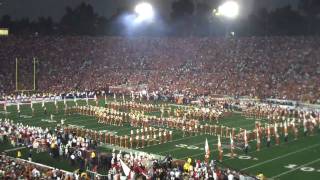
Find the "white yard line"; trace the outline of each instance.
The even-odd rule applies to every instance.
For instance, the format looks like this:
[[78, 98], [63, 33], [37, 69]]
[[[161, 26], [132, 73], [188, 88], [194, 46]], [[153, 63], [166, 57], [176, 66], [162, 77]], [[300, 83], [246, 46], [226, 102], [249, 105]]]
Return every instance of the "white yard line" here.
[[9, 152], [18, 150], [27, 148], [25, 147], [18, 147], [16, 148], [15, 148], [4, 150], [4, 152]]
[[[161, 152], [161, 151], [158, 153], [162, 153], [166, 152], [164, 153], [171, 152], [183, 149], [183, 147], [177, 147], [179, 148], [174, 148], [170, 150], [164, 151]], [[204, 146], [205, 142], [200, 142], [202, 143], [198, 143], [189, 145], [187, 146], [193, 146], [201, 144], [203, 144]], [[217, 142], [217, 140], [211, 140], [213, 141], [208, 140], [208, 143]]]
[[312, 161], [304, 164], [295, 168], [284, 172], [272, 177], [271, 179], [277, 178], [286, 174], [288, 174], [294, 171], [296, 171], [296, 170], [309, 165], [317, 162], [320, 161], [320, 158], [317, 159]]
[[277, 158], [270, 159], [266, 161], [261, 162], [245, 168], [241, 169], [241, 171], [249, 169], [265, 164], [273, 161], [279, 159], [289, 156], [293, 154], [294, 154], [310, 149], [315, 147], [320, 146], [320, 144], [314, 144], [316, 145], [309, 146], [305, 148], [295, 151], [291, 152], [281, 156], [275, 157]]
[[[178, 139], [173, 140], [166, 143], [166, 144], [170, 143], [184, 140], [196, 137], [198, 136], [189, 136], [187, 137], [186, 137]], [[156, 144], [154, 145], [147, 146], [150, 147], [157, 146], [160, 144]], [[208, 134], [207, 133], [207, 135], [208, 135]]]
[[[290, 144], [294, 142], [298, 142], [295, 140], [294, 141], [290, 141], [286, 143], [283, 143], [278, 146], [273, 145], [273, 147], [278, 147], [279, 147], [285, 144]], [[268, 149], [273, 148], [271, 147], [269, 147], [265, 146], [261, 148], [259, 152], [264, 151], [266, 150], [270, 150]], [[223, 161], [233, 160], [235, 159], [229, 158], [227, 158]], [[248, 152], [250, 153], [258, 152], [257, 150], [256, 150], [252, 151]], [[300, 138], [303, 139], [307, 137], [305, 137]], [[241, 154], [244, 155], [246, 154]], [[250, 140], [249, 142], [251, 142]]]

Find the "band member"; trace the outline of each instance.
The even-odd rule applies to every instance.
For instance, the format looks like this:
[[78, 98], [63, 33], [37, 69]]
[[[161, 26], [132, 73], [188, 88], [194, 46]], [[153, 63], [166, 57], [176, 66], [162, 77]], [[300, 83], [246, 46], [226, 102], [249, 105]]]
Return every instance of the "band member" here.
[[159, 144], [163, 143], [162, 142], [162, 133], [160, 129], [159, 131]]
[[47, 110], [46, 106], [43, 107], [44, 113], [46, 116], [47, 114]]
[[275, 137], [276, 145], [279, 145], [280, 143], [279, 135], [278, 130], [277, 123], [275, 123], [274, 129], [274, 133]]
[[247, 134], [246, 130], [244, 130], [244, 150], [246, 155], [248, 152], [248, 148], [249, 148]]
[[271, 133], [269, 123], [267, 126], [267, 147], [270, 147], [271, 141]]
[[144, 134], [142, 134], [141, 139], [142, 143], [141, 141], [141, 148], [144, 148], [145, 144], [145, 139], [143, 138], [145, 138]]
[[127, 148], [128, 148], [128, 136], [126, 134], [124, 137], [124, 147]]
[[188, 131], [189, 136], [192, 136], [192, 128], [193, 127], [189, 126], [189, 133]]
[[257, 149], [257, 151], [260, 151], [260, 147], [261, 143], [260, 135], [258, 129], [256, 129], [256, 137], [257, 145], [256, 143]]
[[204, 131], [204, 126], [202, 125], [200, 125], [200, 134], [203, 135]]
[[169, 141], [172, 141], [172, 131], [169, 131]]
[[136, 149], [140, 148], [139, 147], [139, 135], [137, 133], [136, 138]]
[[120, 147], [124, 147], [124, 142], [123, 141], [124, 139], [121, 135], [120, 137], [120, 141], [119, 145]]
[[150, 136], [149, 133], [146, 137], [146, 146], [150, 146]]
[[152, 141], [153, 141], [153, 145], [156, 145], [156, 141], [157, 137], [156, 133], [154, 133]]
[[109, 138], [110, 140], [109, 133], [106, 132], [105, 135], [105, 142], [106, 144], [109, 143]]
[[288, 123], [284, 122], [284, 128], [283, 126], [284, 130], [284, 141], [287, 142], [288, 140], [288, 133], [287, 124]]
[[130, 140], [130, 147], [132, 150], [133, 146], [133, 137], [131, 135]]

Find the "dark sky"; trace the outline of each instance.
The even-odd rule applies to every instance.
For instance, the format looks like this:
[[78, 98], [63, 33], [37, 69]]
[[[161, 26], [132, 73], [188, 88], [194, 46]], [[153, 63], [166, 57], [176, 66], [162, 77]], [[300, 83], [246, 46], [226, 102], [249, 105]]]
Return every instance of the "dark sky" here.
[[[34, 19], [40, 16], [52, 16], [55, 20], [59, 20], [65, 12], [65, 7], [68, 6], [74, 7], [82, 2], [90, 3], [98, 14], [108, 17], [114, 13], [117, 8], [124, 5], [130, 3], [134, 8], [134, 4], [140, 0], [0, 0], [0, 16], [7, 14], [11, 15], [14, 18], [28, 17]], [[255, 1], [259, 1], [258, 4], [266, 7], [270, 9], [271, 8], [283, 6], [290, 3], [295, 6], [299, 0], [237, 0], [240, 4], [241, 8], [242, 16], [246, 16], [247, 14], [251, 12], [253, 3]], [[150, 2], [154, 4], [159, 11], [165, 16], [169, 16], [171, 6], [170, 5], [173, 0], [144, 0]], [[211, 1], [209, 0], [194, 0], [195, 2], [202, 1]]]

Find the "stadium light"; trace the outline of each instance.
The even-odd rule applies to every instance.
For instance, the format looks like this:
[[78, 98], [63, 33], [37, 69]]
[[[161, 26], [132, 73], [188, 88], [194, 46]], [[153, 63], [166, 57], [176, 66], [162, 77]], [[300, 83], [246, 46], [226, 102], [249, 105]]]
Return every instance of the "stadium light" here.
[[223, 16], [228, 18], [233, 19], [237, 17], [239, 13], [239, 4], [237, 2], [233, 1], [228, 1], [219, 6], [217, 12], [215, 9], [214, 11], [215, 15], [219, 16]]
[[137, 16], [136, 18], [136, 22], [151, 21], [152, 21], [154, 16], [154, 12], [153, 8], [151, 4], [146, 2], [141, 2], [143, 3], [140, 3], [135, 6], [135, 10], [134, 10]]

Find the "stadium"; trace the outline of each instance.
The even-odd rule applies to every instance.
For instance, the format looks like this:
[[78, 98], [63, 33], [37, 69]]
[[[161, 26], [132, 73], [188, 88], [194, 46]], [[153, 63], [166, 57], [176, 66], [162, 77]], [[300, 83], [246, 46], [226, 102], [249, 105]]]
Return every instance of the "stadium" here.
[[[210, 0], [206, 1], [178, 0], [167, 2], [157, 1], [109, 2], [110, 8], [103, 8], [99, 2], [73, 2], [45, 5], [36, 0], [30, 6], [14, 0], [10, 2], [0, 2], [0, 9], [5, 13], [0, 20], [0, 179], [52, 179], [75, 180], [80, 179], [99, 180], [146, 179], [243, 180], [248, 179], [315, 180], [320, 178], [320, 17], [320, 2], [313, 0], [304, 0], [285, 3], [232, 0]], [[16, 10], [25, 5], [24, 13]], [[38, 9], [40, 14], [35, 13], [34, 8]], [[107, 16], [107, 11], [115, 12]], [[66, 9], [60, 12], [58, 8]]]

